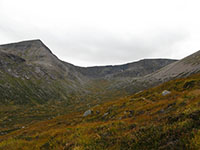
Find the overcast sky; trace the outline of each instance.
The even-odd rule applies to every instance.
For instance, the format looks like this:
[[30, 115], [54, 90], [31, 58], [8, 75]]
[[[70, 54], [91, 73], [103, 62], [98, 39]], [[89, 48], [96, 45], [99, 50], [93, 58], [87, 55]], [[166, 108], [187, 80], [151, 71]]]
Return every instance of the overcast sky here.
[[63, 60], [81, 66], [120, 64], [134, 61], [146, 58], [173, 58], [180, 59], [200, 49], [200, 21], [199, 17], [200, 13], [200, 0], [0, 0], [0, 44], [15, 42], [34, 39], [41, 39], [52, 51], [56, 55]]

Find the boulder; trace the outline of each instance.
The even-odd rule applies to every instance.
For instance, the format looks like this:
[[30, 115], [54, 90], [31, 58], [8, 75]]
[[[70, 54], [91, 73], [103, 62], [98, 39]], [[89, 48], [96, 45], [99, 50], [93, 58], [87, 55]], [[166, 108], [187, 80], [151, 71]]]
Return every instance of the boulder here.
[[171, 94], [171, 92], [166, 90], [165, 89], [162, 93], [163, 96], [165, 96], [169, 94]]
[[110, 112], [105, 112], [107, 113], [104, 113], [103, 117], [106, 117], [109, 113]]
[[92, 114], [92, 112], [89, 108], [89, 110], [85, 111], [83, 115], [83, 117], [85, 117]]

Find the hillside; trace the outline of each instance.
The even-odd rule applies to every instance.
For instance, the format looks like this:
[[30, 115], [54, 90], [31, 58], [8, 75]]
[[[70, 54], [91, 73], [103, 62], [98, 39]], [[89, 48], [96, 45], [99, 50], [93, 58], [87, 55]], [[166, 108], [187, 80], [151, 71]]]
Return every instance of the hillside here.
[[[124, 70], [123, 75], [131, 77], [138, 76], [143, 76], [161, 68], [166, 65], [176, 61], [174, 60], [160, 59], [144, 60], [120, 66], [98, 67], [89, 67], [87, 68], [75, 66], [69, 63], [59, 60], [43, 42], [39, 40], [34, 40], [30, 41], [25, 41], [17, 43], [7, 44], [0, 46], [0, 103], [0, 117], [2, 118], [0, 124], [0, 130], [4, 130], [4, 128], [15, 128], [16, 124], [21, 122], [28, 123], [32, 121], [42, 120], [50, 118], [73, 111], [78, 111], [86, 109], [91, 106], [102, 103], [124, 95], [126, 94], [126, 91], [111, 86], [114, 82], [116, 83], [120, 80], [114, 77], [120, 74], [122, 69]], [[106, 76], [110, 76], [109, 80]], [[94, 74], [94, 76], [90, 75]]]
[[8, 100], [11, 99], [17, 103], [29, 103], [34, 102], [43, 103], [46, 101], [57, 98], [61, 100], [65, 99], [66, 101], [68, 95], [75, 90], [80, 90], [80, 80], [78, 75], [70, 70], [54, 55], [51, 52], [42, 42], [38, 40], [33, 41], [29, 41], [11, 44], [5, 45], [0, 46], [0, 52], [4, 55], [1, 55], [1, 68], [0, 66], [1, 74], [0, 84], [1, 94], [1, 102], [6, 99]]
[[[92, 149], [98, 150], [105, 149], [113, 150], [144, 149], [158, 149], [162, 150], [177, 149], [189, 149], [198, 150], [200, 147], [199, 143], [200, 135], [200, 100], [200, 75], [196, 74], [188, 77], [174, 80], [165, 83], [161, 85], [130, 96], [121, 98], [117, 100], [93, 107], [90, 109], [92, 113], [84, 118], [83, 113], [73, 113], [47, 121], [41, 122], [20, 128], [16, 131], [6, 135], [0, 136], [0, 149], [18, 150], [22, 148], [25, 150], [49, 149], [56, 150], [63, 149], [68, 150], [77, 149], [81, 150]], [[169, 91], [168, 95], [163, 95], [164, 89]]]
[[[86, 68], [82, 67], [75, 66], [71, 64], [64, 62], [60, 60], [52, 53], [48, 47], [43, 44], [40, 40], [35, 40], [31, 41], [26, 41], [22, 42], [3, 45], [0, 46], [0, 51], [1, 55], [0, 64], [1, 75], [0, 88], [2, 94], [0, 98], [2, 102], [6, 100], [13, 99], [14, 102], [19, 103], [35, 102], [42, 103], [49, 101], [49, 100], [58, 99], [70, 102], [68, 95], [75, 93], [73, 92], [80, 93], [89, 92], [86, 88], [91, 86], [91, 81], [102, 79], [106, 79], [109, 75], [110, 76], [109, 80], [113, 80], [115, 76], [134, 77], [141, 77], [148, 74], [153, 72], [175, 61], [175, 60], [160, 59], [144, 60], [137, 62], [123, 65], [119, 66], [91, 67]], [[8, 81], [5, 85], [4, 81]]]
[[[195, 53], [180, 60], [162, 59], [146, 59], [122, 65], [110, 66], [81, 67], [59, 60], [43, 42], [39, 40], [34, 40], [2, 45], [0, 47], [0, 149], [19, 149], [23, 148], [44, 149], [122, 149], [177, 149], [178, 146], [184, 149], [198, 149], [199, 129], [199, 108], [199, 91], [200, 51]], [[166, 96], [161, 96], [164, 89], [172, 92]], [[82, 117], [85, 111], [90, 114], [86, 117]], [[189, 139], [184, 139], [185, 135]], [[14, 144], [19, 147], [13, 147]], [[161, 139], [159, 143], [157, 139]], [[182, 135], [183, 130], [185, 134]]]
[[[124, 90], [125, 88], [127, 92], [133, 94], [131, 93], [137, 92], [144, 89], [148, 89], [148, 88], [170, 80], [182, 77], [186, 77], [192, 74], [199, 73], [200, 71], [200, 51], [197, 51], [197, 52], [178, 61], [172, 63], [163, 67], [164, 68], [159, 69], [156, 71], [152, 73], [146, 75], [142, 77], [134, 78], [130, 78], [125, 81], [124, 80], [124, 79], [119, 80], [118, 85], [120, 81], [120, 83]], [[114, 84], [113, 83], [112, 87], [118, 86]]]

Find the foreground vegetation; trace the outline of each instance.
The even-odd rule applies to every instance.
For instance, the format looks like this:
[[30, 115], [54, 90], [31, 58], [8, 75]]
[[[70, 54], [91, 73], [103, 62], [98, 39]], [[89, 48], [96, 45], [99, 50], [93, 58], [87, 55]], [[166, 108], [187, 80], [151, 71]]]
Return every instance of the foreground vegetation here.
[[[33, 123], [21, 127], [20, 129], [14, 130], [0, 136], [0, 150], [63, 150], [100, 150], [104, 149], [115, 150], [127, 150], [131, 149], [138, 150], [153, 150], [158, 149], [162, 150], [179, 149], [183, 149], [200, 150], [200, 75], [196, 74], [186, 78], [170, 81], [159, 86], [137, 93], [133, 95], [121, 98], [114, 101], [107, 102], [90, 108], [91, 114], [83, 118], [83, 112], [72, 112], [66, 115], [57, 117], [50, 120]], [[162, 93], [165, 90], [172, 92], [163, 97]]]

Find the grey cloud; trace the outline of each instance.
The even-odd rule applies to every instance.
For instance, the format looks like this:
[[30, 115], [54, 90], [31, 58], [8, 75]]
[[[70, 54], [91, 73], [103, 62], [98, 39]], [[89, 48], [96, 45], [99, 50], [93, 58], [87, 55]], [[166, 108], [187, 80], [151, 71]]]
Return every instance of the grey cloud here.
[[81, 29], [77, 30], [75, 29], [68, 31], [62, 30], [57, 32], [43, 29], [35, 27], [34, 25], [30, 26], [27, 23], [27, 26], [15, 23], [15, 26], [8, 20], [0, 25], [0, 30], [1, 34], [8, 35], [11, 39], [18, 40], [25, 40], [30, 39], [39, 38], [44, 41], [47, 46], [61, 59], [74, 64], [83, 66], [86, 65], [101, 65], [120, 64], [130, 62], [141, 59], [145, 58], [154, 57], [170, 57], [170, 54], [174, 53], [177, 45], [186, 40], [190, 35], [185, 31], [177, 30], [170, 30], [168, 31], [165, 29], [150, 33], [150, 32], [140, 36], [132, 34], [131, 36], [125, 37], [120, 34], [116, 34], [101, 30], [95, 29]]
[[52, 48], [57, 49], [57, 52], [63, 56], [62, 58], [66, 58], [66, 61], [68, 56], [73, 57], [74, 60], [81, 60], [89, 63], [90, 64], [100, 65], [111, 64], [116, 64], [129, 62], [137, 60], [144, 58], [155, 57], [169, 57], [173, 53], [174, 53], [176, 49], [176, 45], [181, 43], [185, 41], [188, 37], [188, 33], [183, 31], [177, 32], [172, 31], [161, 34], [157, 33], [148, 36], [142, 35], [143, 38], [139, 38], [134, 35], [128, 39], [123, 39], [118, 35], [106, 34], [106, 32], [93, 32], [97, 34], [80, 33], [78, 36], [71, 36], [64, 38], [55, 40], [52, 44]]

